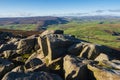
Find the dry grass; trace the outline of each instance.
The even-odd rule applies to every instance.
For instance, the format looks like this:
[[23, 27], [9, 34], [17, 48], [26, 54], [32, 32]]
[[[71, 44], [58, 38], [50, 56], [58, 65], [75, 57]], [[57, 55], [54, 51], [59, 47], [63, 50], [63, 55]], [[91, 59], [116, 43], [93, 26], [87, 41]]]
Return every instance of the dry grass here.
[[29, 31], [17, 30], [4, 29], [0, 29], [0, 32], [10, 32], [14, 34], [12, 35], [18, 36], [16, 35], [21, 35], [26, 37], [29, 36], [36, 34], [40, 34], [44, 31]]

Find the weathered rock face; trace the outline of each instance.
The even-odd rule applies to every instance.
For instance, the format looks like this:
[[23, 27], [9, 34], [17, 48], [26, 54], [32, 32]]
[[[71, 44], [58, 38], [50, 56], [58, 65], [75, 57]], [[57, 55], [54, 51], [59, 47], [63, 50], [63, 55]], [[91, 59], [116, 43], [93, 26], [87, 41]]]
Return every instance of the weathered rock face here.
[[34, 67], [43, 63], [42, 62], [40, 59], [36, 58], [35, 58], [27, 61], [26, 60], [26, 65], [25, 63], [26, 68], [29, 68]]
[[120, 56], [118, 55], [120, 55], [120, 51], [110, 47], [105, 46], [101, 46], [101, 52], [107, 55], [108, 56], [110, 61], [113, 60], [117, 60], [115, 59], [120, 60]]
[[40, 46], [39, 46], [37, 38], [40, 36], [38, 35], [31, 35], [33, 36], [29, 36], [28, 39], [34, 39], [34, 46], [33, 50], [38, 51], [36, 50], [40, 49]]
[[32, 35], [34, 36], [30, 36], [26, 38], [22, 39], [18, 42], [18, 44], [16, 52], [19, 54], [20, 54], [23, 53], [21, 54], [27, 53], [31, 53], [31, 52], [39, 49], [38, 42], [37, 41], [37, 37], [39, 36], [36, 35]]
[[26, 72], [25, 66], [17, 66], [16, 68], [12, 69], [11, 73], [12, 72]]
[[50, 30], [52, 31], [47, 30], [45, 31], [41, 34], [39, 35], [42, 37], [46, 35], [53, 34], [63, 34], [65, 32], [61, 30]]
[[9, 38], [14, 37], [12, 33], [8, 32], [0, 32], [0, 40], [11, 39]]
[[11, 62], [7, 60], [0, 58], [0, 77], [1, 79], [4, 75], [15, 67], [15, 65]]
[[27, 38], [29, 39], [23, 39], [19, 41], [17, 48], [18, 49], [17, 52], [19, 54], [21, 54], [24, 53], [22, 54], [26, 53], [30, 53], [31, 51], [32, 50], [33, 50], [35, 43], [35, 39], [33, 39], [35, 38], [31, 39]]
[[25, 63], [25, 67], [27, 70], [28, 71], [47, 71], [47, 69], [45, 63], [43, 63], [40, 59], [36, 58], [34, 58], [30, 60], [28, 59]]
[[105, 60], [109, 61], [110, 57], [109, 59], [109, 56], [104, 53], [100, 53], [95, 59], [97, 61], [101, 61]]
[[62, 56], [66, 55], [68, 47], [76, 43], [80, 42], [81, 41], [77, 39], [68, 35], [54, 34], [49, 34], [51, 35], [47, 35], [41, 38], [39, 36], [38, 40], [40, 47], [43, 51], [44, 55], [48, 57], [49, 60], [53, 60]]
[[11, 33], [9, 32], [4, 32], [0, 31], [0, 45], [5, 44], [12, 38], [15, 36]]
[[94, 60], [100, 53], [100, 46], [98, 45], [96, 45], [88, 43], [83, 42], [81, 43], [75, 44], [71, 46], [68, 50], [68, 52], [72, 55], [79, 56], [80, 57], [84, 57], [85, 58]]
[[4, 76], [2, 80], [62, 80], [59, 76], [54, 74], [43, 72], [30, 72], [26, 73], [18, 72], [10, 72], [8, 73]]
[[80, 55], [80, 53], [82, 50], [82, 45], [84, 44], [81, 43], [77, 43], [79, 44], [75, 44], [69, 47], [68, 50], [69, 53], [76, 56]]
[[16, 51], [14, 50], [8, 50], [4, 51], [2, 54], [1, 52], [2, 57], [6, 58], [7, 59], [11, 59], [16, 53]]
[[20, 39], [21, 38], [10, 38], [10, 40], [6, 43], [8, 44], [13, 43], [13, 44], [17, 45], [17, 44]]
[[[16, 37], [11, 34], [7, 36], [8, 35], [0, 33], [0, 38], [1, 38], [0, 43], [0, 80], [120, 80], [120, 51], [110, 48], [105, 46], [92, 44], [82, 40], [76, 39], [74, 36], [68, 35], [63, 34], [63, 31], [60, 30], [50, 31], [47, 30], [41, 34], [29, 36], [30, 37]], [[1, 37], [2, 35], [3, 37], [2, 39]]]
[[102, 62], [99, 64], [90, 64], [88, 65], [88, 69], [89, 69], [93, 72], [94, 76], [96, 79], [97, 80], [120, 80], [120, 64], [118, 65], [114, 63], [105, 61], [106, 62]]
[[46, 64], [44, 56], [41, 52], [41, 50], [38, 50], [38, 51], [34, 53], [26, 60], [25, 65], [24, 65], [27, 72], [30, 71], [34, 71], [32, 72], [36, 71], [39, 72], [37, 71], [42, 71], [49, 72], [48, 67], [47, 69]]
[[12, 43], [8, 44], [2, 44], [0, 47], [0, 53], [7, 50], [16, 50], [17, 46], [18, 45], [15, 45]]
[[89, 72], [87, 68], [87, 64], [91, 63], [91, 61], [89, 61], [83, 58], [79, 58], [74, 56], [70, 56], [68, 55], [64, 57], [64, 62], [63, 66], [64, 64], [65, 76], [65, 80], [89, 80], [89, 76], [88, 78]]
[[33, 59], [36, 58], [40, 59], [42, 62], [45, 62], [45, 58], [44, 54], [43, 54], [41, 49], [40, 49], [35, 52], [30, 56], [29, 57], [26, 62], [28, 62]]

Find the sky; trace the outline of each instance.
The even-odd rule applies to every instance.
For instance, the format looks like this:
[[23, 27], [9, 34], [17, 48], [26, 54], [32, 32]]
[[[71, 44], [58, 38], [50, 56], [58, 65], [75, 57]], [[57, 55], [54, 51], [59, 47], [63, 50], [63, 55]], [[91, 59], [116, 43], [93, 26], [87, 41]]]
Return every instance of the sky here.
[[72, 16], [76, 15], [80, 16], [81, 14], [81, 16], [88, 15], [120, 15], [120, 0], [0, 0], [0, 17], [21, 17], [38, 16], [61, 16], [74, 15]]

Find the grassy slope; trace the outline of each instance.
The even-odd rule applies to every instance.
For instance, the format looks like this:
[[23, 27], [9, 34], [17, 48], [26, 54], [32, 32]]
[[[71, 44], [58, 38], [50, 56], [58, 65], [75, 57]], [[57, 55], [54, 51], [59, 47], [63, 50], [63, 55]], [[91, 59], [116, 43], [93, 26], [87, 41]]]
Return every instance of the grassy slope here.
[[33, 35], [41, 34], [43, 31], [44, 30], [38, 31], [32, 31], [20, 30], [16, 30], [4, 29], [0, 29], [0, 32], [8, 32], [13, 33], [14, 36], [18, 36], [22, 35], [20, 36], [25, 37]]
[[106, 22], [103, 24], [99, 24], [99, 21], [87, 22], [81, 22], [83, 23], [72, 21], [74, 22], [71, 22], [67, 24], [53, 25], [49, 26], [48, 30], [49, 29], [55, 29], [53, 30], [58, 29], [64, 30], [66, 34], [69, 34], [74, 35], [78, 38], [89, 41], [96, 44], [100, 44], [114, 47], [119, 48], [120, 48], [120, 42], [116, 40], [118, 36], [113, 36], [110, 34], [105, 32], [104, 30], [107, 30], [120, 32], [120, 23], [118, 22], [117, 22], [113, 24], [108, 23], [110, 22]]
[[[113, 36], [110, 34], [105, 32], [104, 30], [107, 30], [120, 32], [120, 25], [119, 21], [113, 21], [115, 22], [111, 24], [109, 21], [103, 21], [106, 23], [102, 24], [98, 24], [101, 22], [99, 21], [95, 21], [89, 22], [91, 21], [86, 22], [72, 21], [66, 24], [52, 25], [48, 26], [49, 28], [47, 29], [60, 29], [64, 30], [66, 34], [69, 34], [74, 35], [78, 38], [89, 41], [93, 43], [98, 44], [106, 45], [118, 48], [120, 48], [120, 41], [118, 41], [115, 39], [119, 37], [117, 36]], [[35, 30], [36, 28], [36, 24], [13, 24], [15, 25], [10, 25], [0, 26], [0, 28], [12, 29], [17, 30], [28, 30], [26, 31]]]
[[31, 30], [35, 30], [36, 26], [36, 24], [11, 24], [13, 25], [8, 25], [0, 26], [0, 29], [7, 29], [20, 30], [25, 30], [30, 31]]

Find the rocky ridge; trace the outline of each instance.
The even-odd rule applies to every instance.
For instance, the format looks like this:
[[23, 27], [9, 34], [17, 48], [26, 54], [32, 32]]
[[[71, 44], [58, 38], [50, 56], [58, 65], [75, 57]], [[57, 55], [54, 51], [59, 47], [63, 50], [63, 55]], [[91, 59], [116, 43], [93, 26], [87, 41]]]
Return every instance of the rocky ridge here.
[[0, 33], [0, 79], [3, 80], [120, 80], [120, 51], [115, 50], [111, 48], [101, 45], [94, 44], [75, 38], [75, 36], [63, 34], [65, 33], [61, 30], [49, 31], [47, 30], [43, 32], [43, 33], [26, 37], [17, 37], [12, 34], [13, 33], [4, 32]]

